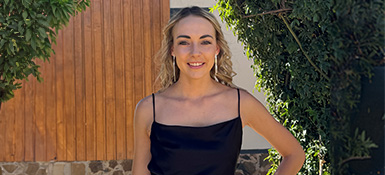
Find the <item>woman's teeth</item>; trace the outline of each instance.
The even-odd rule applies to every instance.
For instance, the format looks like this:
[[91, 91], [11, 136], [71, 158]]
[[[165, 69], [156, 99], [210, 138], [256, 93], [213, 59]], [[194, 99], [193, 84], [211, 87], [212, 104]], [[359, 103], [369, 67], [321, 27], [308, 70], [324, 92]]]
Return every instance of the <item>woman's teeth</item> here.
[[189, 63], [189, 65], [194, 66], [200, 66], [204, 64], [202, 63]]

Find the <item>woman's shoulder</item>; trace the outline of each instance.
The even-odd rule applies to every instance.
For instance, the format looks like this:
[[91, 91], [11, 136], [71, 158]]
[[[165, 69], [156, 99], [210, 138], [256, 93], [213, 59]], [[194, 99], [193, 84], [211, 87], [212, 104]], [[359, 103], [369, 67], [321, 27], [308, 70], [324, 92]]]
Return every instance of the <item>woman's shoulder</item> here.
[[223, 91], [227, 94], [234, 94], [234, 92], [239, 91], [240, 100], [242, 101], [255, 100], [256, 100], [255, 97], [246, 90], [240, 87], [234, 86], [236, 87], [229, 87], [227, 86], [225, 91]]
[[137, 103], [136, 107], [136, 111], [140, 110], [140, 111], [144, 110], [146, 111], [149, 109], [147, 108], [152, 108], [152, 102], [153, 100], [152, 95], [148, 95], [150, 96], [147, 96], [142, 99]]
[[149, 126], [150, 123], [152, 123], [153, 109], [152, 95], [148, 95], [150, 96], [145, 97], [137, 103], [134, 116], [135, 124], [140, 125], [145, 124], [142, 126]]
[[252, 100], [252, 101], [256, 100], [258, 101], [253, 95], [246, 90], [242, 88], [238, 87], [236, 88], [239, 89], [240, 93], [240, 99], [243, 101], [247, 101]]

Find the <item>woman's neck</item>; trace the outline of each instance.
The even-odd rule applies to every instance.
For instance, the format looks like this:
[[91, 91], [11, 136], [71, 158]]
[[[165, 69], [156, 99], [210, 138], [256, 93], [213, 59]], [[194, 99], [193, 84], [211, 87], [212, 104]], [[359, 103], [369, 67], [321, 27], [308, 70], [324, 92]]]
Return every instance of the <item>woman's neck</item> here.
[[194, 80], [195, 79], [184, 79], [182, 78], [177, 81], [174, 85], [173, 90], [174, 95], [180, 96], [180, 97], [192, 99], [196, 99], [215, 93], [216, 88], [214, 87], [218, 86], [218, 85], [215, 80], [214, 80], [210, 77], [207, 78]]

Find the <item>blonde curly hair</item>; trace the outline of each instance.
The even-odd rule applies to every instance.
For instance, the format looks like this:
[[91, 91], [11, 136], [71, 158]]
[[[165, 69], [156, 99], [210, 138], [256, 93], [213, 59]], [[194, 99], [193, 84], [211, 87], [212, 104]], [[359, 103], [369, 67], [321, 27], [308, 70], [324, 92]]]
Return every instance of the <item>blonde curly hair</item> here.
[[173, 44], [173, 40], [172, 31], [174, 26], [182, 19], [188, 16], [192, 15], [202, 17], [208, 20], [213, 26], [216, 32], [216, 38], [220, 51], [217, 57], [217, 63], [218, 65], [217, 74], [215, 74], [214, 65], [210, 72], [210, 76], [214, 79], [217, 78], [219, 83], [221, 83], [230, 87], [234, 87], [232, 82], [232, 78], [237, 74], [232, 70], [231, 53], [222, 31], [220, 25], [214, 16], [210, 13], [196, 6], [191, 7], [187, 7], [182, 9], [173, 16], [168, 22], [163, 31], [163, 36], [162, 45], [158, 53], [158, 60], [160, 64], [160, 68], [159, 73], [157, 80], [160, 81], [161, 90], [163, 90], [175, 83], [179, 78], [180, 69], [175, 65], [175, 71], [176, 77], [174, 82], [173, 63], [171, 52], [171, 48]]

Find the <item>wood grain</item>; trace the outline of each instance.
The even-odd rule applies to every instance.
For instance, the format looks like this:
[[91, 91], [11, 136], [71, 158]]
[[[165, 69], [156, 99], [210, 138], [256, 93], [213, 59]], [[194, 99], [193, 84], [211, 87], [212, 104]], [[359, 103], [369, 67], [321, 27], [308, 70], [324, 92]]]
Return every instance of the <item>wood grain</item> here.
[[15, 97], [2, 105], [0, 112], [0, 144], [0, 161], [8, 162], [17, 161], [73, 161], [96, 160], [120, 160], [133, 158], [133, 119], [135, 107], [139, 100], [157, 90], [154, 83], [156, 75], [155, 55], [160, 47], [162, 36], [161, 32], [169, 17], [169, 0], [91, 0], [91, 7], [71, 19], [68, 24], [57, 35], [57, 44], [51, 43], [56, 54], [52, 54], [49, 63], [37, 59], [35, 63], [41, 66], [39, 70], [44, 81], [39, 83], [34, 76], [29, 76], [29, 81], [22, 81], [23, 88], [15, 91]]

